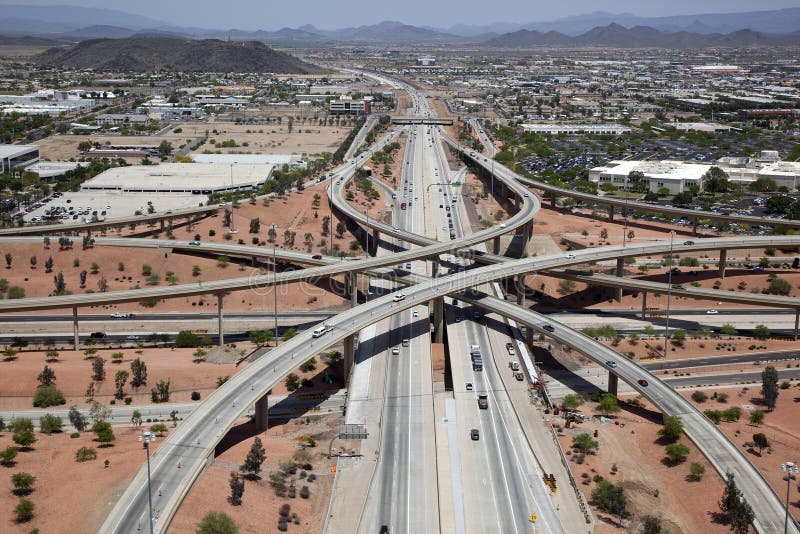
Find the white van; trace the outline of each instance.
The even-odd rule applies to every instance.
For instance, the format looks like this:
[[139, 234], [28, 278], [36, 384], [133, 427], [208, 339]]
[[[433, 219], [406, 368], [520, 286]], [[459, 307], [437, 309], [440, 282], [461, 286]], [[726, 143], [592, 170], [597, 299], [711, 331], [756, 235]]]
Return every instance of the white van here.
[[326, 333], [326, 328], [325, 326], [321, 326], [317, 328], [312, 332], [312, 337], [314, 338], [318, 338], [322, 336]]

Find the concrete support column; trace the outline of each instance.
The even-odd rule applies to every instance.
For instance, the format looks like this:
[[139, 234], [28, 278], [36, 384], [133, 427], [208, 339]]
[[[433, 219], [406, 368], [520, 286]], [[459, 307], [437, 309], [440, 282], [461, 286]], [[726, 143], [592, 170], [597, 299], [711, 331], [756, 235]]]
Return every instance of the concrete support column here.
[[492, 253], [496, 255], [500, 253], [500, 236], [498, 236], [493, 239], [492, 244], [492, 248], [493, 252]]
[[521, 206], [521, 199], [519, 196], [515, 196], [515, 207], [517, 211], [519, 211]]
[[74, 350], [79, 350], [80, 344], [79, 336], [78, 315], [78, 311], [77, 307], [72, 307], [73, 317], [73, 326], [74, 346]]
[[798, 339], [798, 329], [800, 326], [800, 309], [796, 309], [795, 314], [794, 336], [794, 340], [797, 341]]
[[434, 257], [436, 258], [433, 258], [431, 263], [432, 269], [432, 277], [437, 279], [439, 271], [439, 266], [438, 257]]
[[525, 329], [525, 341], [526, 345], [530, 348], [532, 346], [534, 338], [534, 331], [532, 327], [528, 326]]
[[641, 319], [644, 320], [646, 316], [647, 296], [647, 292], [642, 292], [642, 296]]
[[373, 255], [377, 255], [378, 246], [380, 235], [379, 231], [376, 229], [372, 231], [372, 236], [370, 240], [370, 247], [371, 251], [368, 251], [368, 254]]
[[268, 429], [268, 423], [269, 419], [268, 412], [268, 399], [269, 395], [266, 394], [255, 402], [255, 418], [256, 430], [263, 431]]
[[527, 247], [530, 242], [532, 234], [532, 222], [527, 222], [523, 227], [523, 242], [522, 249], [523, 253], [527, 252]]
[[698, 234], [697, 230], [698, 228], [698, 218], [693, 218], [692, 221], [692, 226], [693, 236], [695, 236], [695, 238]]
[[358, 304], [358, 273], [350, 273], [349, 279], [350, 285], [349, 290], [351, 301], [351, 307], [356, 307]]
[[608, 208], [608, 219], [609, 221], [613, 221], [614, 219], [614, 206], [612, 205], [611, 204]]
[[525, 278], [524, 274], [519, 274], [516, 280], [516, 285], [517, 305], [525, 307], [525, 293], [526, 289], [525, 282]]
[[608, 392], [616, 396], [618, 392], [618, 376], [613, 373], [609, 370], [608, 379]]
[[256, 266], [257, 262], [257, 258], [256, 256], [252, 256], [251, 259], [251, 266]]
[[165, 228], [164, 218], [159, 221], [160, 223], [160, 230], [163, 232]]
[[344, 339], [343, 347], [344, 351], [344, 373], [345, 385], [349, 384], [350, 375], [354, 366], [355, 354], [356, 334], [351, 334]]
[[221, 348], [224, 344], [224, 340], [223, 317], [223, 298], [224, 298], [222, 293], [217, 293], [218, 307], [218, 337], [219, 339], [218, 344]]
[[[625, 258], [621, 257], [616, 259], [616, 267], [615, 276], [622, 278], [624, 277], [624, 259]], [[617, 288], [617, 293], [616, 298], [617, 302], [621, 302], [623, 292], [623, 288], [619, 287], [621, 288]]]
[[719, 277], [723, 280], [725, 277], [726, 266], [727, 260], [727, 249], [721, 249], [719, 256]]
[[433, 317], [434, 337], [433, 342], [438, 343], [443, 343], [444, 323], [444, 297], [439, 297], [433, 300]]

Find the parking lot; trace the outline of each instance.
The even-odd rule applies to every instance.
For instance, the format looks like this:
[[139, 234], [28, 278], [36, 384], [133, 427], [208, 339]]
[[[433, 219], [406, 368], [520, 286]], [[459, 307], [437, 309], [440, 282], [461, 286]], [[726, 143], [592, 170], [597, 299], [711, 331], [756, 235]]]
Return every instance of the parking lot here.
[[22, 214], [27, 225], [40, 223], [49, 224], [60, 222], [66, 223], [87, 222], [109, 218], [118, 218], [136, 215], [137, 213], [146, 214], [150, 211], [159, 212], [195, 207], [206, 203], [209, 198], [205, 195], [179, 194], [160, 194], [102, 191], [81, 191], [75, 192], [56, 193], [28, 207]]

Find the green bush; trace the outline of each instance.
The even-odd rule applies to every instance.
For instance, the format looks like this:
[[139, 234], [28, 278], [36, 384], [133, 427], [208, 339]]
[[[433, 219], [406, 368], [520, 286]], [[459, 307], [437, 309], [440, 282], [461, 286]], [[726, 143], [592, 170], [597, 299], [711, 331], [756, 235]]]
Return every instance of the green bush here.
[[66, 403], [64, 395], [53, 385], [37, 388], [33, 401], [33, 406], [36, 407], [46, 408], [46, 407], [62, 405]]
[[76, 452], [75, 458], [77, 462], [83, 462], [97, 459], [97, 454], [95, 449], [90, 447], [80, 447]]

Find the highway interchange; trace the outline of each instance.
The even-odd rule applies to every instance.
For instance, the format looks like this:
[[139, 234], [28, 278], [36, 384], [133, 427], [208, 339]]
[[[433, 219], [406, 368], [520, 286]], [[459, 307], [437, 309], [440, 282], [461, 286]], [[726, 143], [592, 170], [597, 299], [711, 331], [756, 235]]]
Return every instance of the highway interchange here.
[[[507, 260], [447, 276], [414, 278], [420, 283], [402, 289], [406, 299], [397, 302], [389, 293], [326, 320], [332, 331], [316, 340], [306, 331], [262, 357], [209, 396], [162, 444], [153, 459], [153, 479], [163, 497], [158, 507], [163, 511], [156, 524], [159, 531], [165, 530], [178, 505], [213, 454], [214, 447], [233, 423], [286, 374], [306, 358], [371, 325], [389, 321], [385, 328], [392, 336], [386, 350], [396, 345], [398, 337], [409, 340], [409, 357], [387, 359], [383, 420], [396, 431], [382, 427], [381, 456], [394, 465], [378, 465], [379, 492], [374, 503], [367, 499], [365, 518], [360, 528], [369, 531], [376, 525], [397, 525], [391, 531], [412, 532], [445, 524], [435, 506], [436, 499], [411, 487], [439, 468], [408, 470], [411, 464], [436, 462], [436, 451], [422, 438], [404, 446], [400, 443], [431, 424], [433, 407], [430, 374], [430, 333], [425, 321], [413, 321], [413, 309], [448, 294], [513, 319], [599, 360], [617, 359], [615, 373], [668, 414], [682, 415], [687, 433], [720, 472], [733, 471], [756, 513], [756, 525], [761, 532], [775, 532], [782, 525], [781, 502], [757, 471], [722, 433], [669, 386], [603, 345], [548, 318], [494, 297], [458, 292], [475, 287], [485, 291], [498, 279], [628, 255], [655, 255], [670, 251], [666, 242], [625, 247], [608, 247], [521, 260]], [[455, 420], [460, 422], [455, 439], [466, 443], [473, 418], [482, 432], [478, 452], [467, 443], [458, 444], [465, 452], [461, 466], [475, 453], [469, 464], [481, 467], [464, 475], [464, 499], [459, 506], [451, 491], [452, 521], [457, 531], [480, 532], [498, 528], [504, 532], [524, 532], [530, 529], [528, 514], [537, 513], [541, 519], [537, 526], [543, 532], [569, 532], [555, 513], [537, 471], [537, 463], [513, 419], [513, 410], [503, 398], [504, 386], [498, 381], [497, 368], [489, 365], [479, 377], [467, 364], [467, 345], [477, 342], [486, 353], [492, 353], [484, 326], [470, 320], [456, 322], [454, 313], [465, 318], [467, 310], [450, 304], [446, 311], [453, 320], [446, 321], [451, 354], [457, 357], [453, 371]], [[425, 262], [472, 247], [529, 224], [539, 208], [538, 199], [528, 193], [511, 171], [495, 164], [495, 174], [520, 201], [520, 210], [500, 226], [465, 235], [457, 210], [452, 210], [457, 239], [435, 242], [444, 219], [440, 213], [433, 229], [426, 226], [434, 220], [418, 201], [404, 214], [395, 213], [395, 227], [378, 227], [385, 240], [390, 238], [412, 243], [408, 233], [425, 235], [425, 242], [400, 253], [378, 254], [375, 258], [324, 265], [277, 275], [279, 283], [374, 270], [412, 262], [414, 274], [435, 276], [433, 265]], [[101, 303], [134, 302], [150, 296], [161, 298], [223, 292], [272, 283], [272, 275], [172, 287], [0, 302], [0, 312], [69, 308]], [[411, 137], [423, 139], [407, 150], [420, 172], [403, 173], [403, 180], [413, 182], [416, 194], [437, 197], [438, 189], [427, 190], [438, 169], [443, 178], [445, 171], [436, 127], [415, 126]], [[133, 532], [146, 516], [146, 485], [141, 471], [104, 523], [103, 532]], [[766, 238], [706, 239], [673, 246], [675, 251], [798, 246], [800, 238], [787, 236]], [[470, 379], [475, 389], [491, 392], [489, 414], [479, 414], [474, 393], [459, 390]], [[367, 151], [358, 160], [345, 165], [333, 179], [346, 181], [371, 152]], [[382, 481], [406, 468], [406, 475], [388, 484]], [[468, 492], [471, 477], [485, 486]], [[647, 376], [649, 387], [636, 387], [639, 379]], [[392, 400], [414, 397], [414, 403], [397, 403]], [[411, 90], [419, 109], [425, 101]], [[454, 191], [445, 186], [442, 192], [451, 200]], [[380, 281], [388, 292], [395, 289], [391, 282]], [[554, 332], [544, 328], [547, 323], [555, 326]]]

